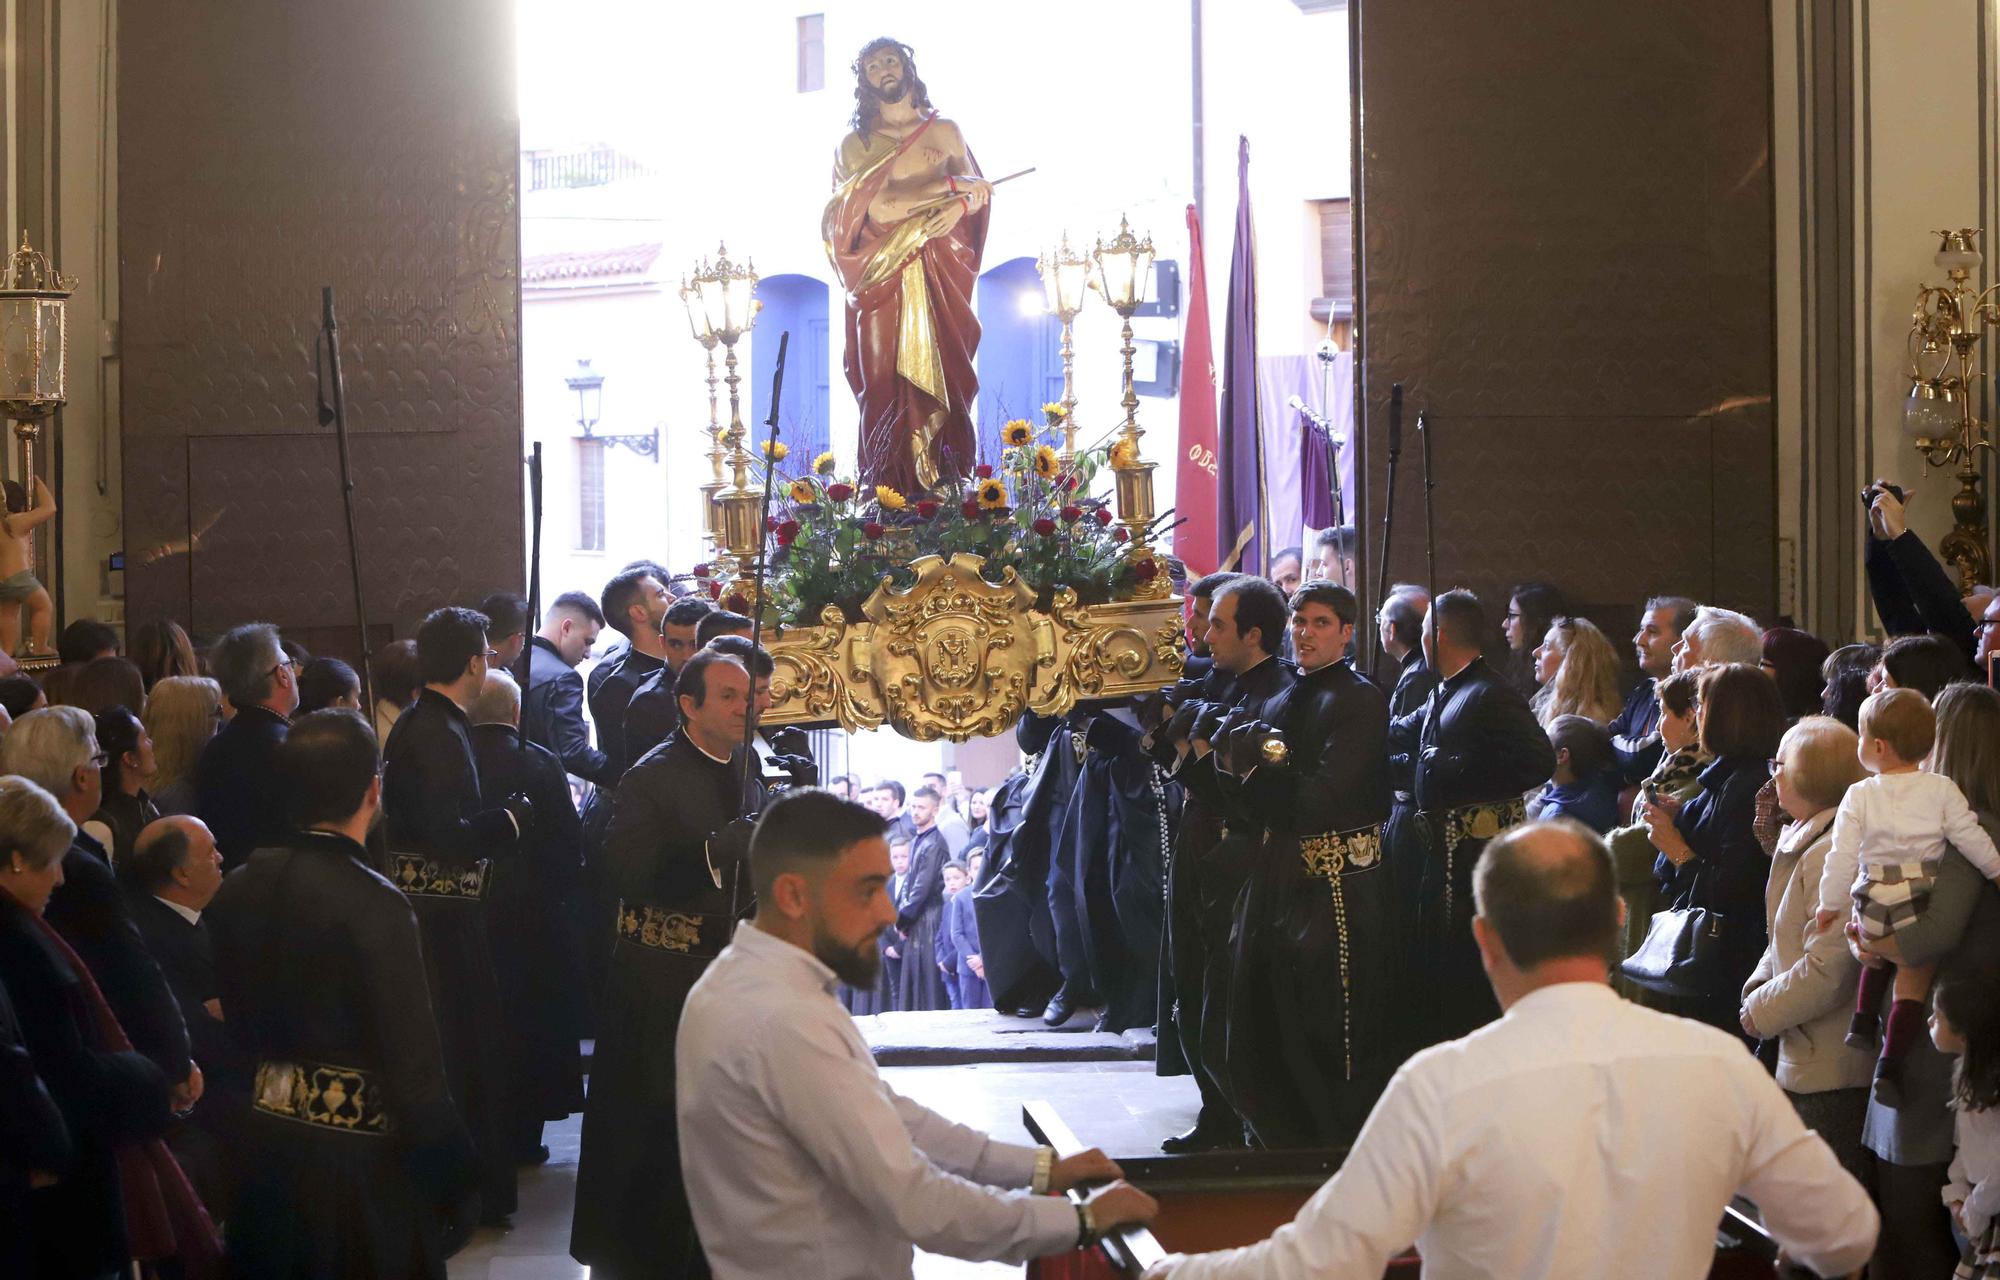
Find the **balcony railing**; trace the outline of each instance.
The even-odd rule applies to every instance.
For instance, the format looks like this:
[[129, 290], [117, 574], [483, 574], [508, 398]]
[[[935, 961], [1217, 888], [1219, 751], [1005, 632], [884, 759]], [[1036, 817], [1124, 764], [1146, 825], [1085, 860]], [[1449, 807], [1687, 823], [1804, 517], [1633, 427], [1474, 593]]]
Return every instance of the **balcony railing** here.
[[588, 149], [523, 154], [523, 164], [526, 190], [531, 191], [599, 186], [623, 179], [649, 175], [652, 171], [650, 167], [613, 148], [596, 147]]

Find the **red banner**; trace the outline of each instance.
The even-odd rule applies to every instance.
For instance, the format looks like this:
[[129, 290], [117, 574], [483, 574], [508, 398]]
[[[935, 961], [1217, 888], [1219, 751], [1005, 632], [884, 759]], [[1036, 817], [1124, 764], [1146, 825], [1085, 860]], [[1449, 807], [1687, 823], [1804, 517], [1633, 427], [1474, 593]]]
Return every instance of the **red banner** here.
[[1216, 377], [1209, 319], [1201, 224], [1195, 205], [1187, 206], [1187, 222], [1191, 243], [1189, 260], [1187, 320], [1183, 344], [1183, 375], [1179, 401], [1178, 462], [1176, 471], [1175, 518], [1182, 521], [1174, 532], [1173, 554], [1187, 565], [1190, 581], [1217, 568], [1216, 495], [1218, 426]]

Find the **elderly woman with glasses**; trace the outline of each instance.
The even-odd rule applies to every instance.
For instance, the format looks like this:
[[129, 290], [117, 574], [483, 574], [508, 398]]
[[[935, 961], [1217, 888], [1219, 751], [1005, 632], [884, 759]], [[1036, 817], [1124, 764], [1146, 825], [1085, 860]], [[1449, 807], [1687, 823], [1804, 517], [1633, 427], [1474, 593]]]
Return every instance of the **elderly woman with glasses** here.
[[77, 829], [59, 800], [27, 777], [0, 777], [0, 973], [5, 975], [0, 1012], [12, 1011], [14, 1036], [0, 1031], [0, 1108], [9, 1140], [7, 1159], [19, 1178], [0, 1179], [0, 1270], [10, 1275], [100, 1275], [124, 1271], [134, 1259], [118, 1149], [158, 1136], [169, 1122], [169, 1092], [159, 1065], [127, 1044], [76, 949], [44, 918], [53, 898], [65, 889], [65, 864]]

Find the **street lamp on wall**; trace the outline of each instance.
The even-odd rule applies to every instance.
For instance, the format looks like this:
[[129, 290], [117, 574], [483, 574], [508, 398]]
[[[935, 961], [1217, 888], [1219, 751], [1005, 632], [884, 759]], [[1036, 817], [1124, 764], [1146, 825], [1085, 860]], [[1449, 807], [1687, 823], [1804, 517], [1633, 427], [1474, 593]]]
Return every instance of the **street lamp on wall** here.
[[596, 435], [594, 428], [601, 419], [603, 375], [591, 369], [591, 359], [581, 358], [578, 362], [578, 371], [565, 379], [566, 385], [578, 397], [579, 411], [577, 422], [583, 439], [593, 440], [608, 445], [627, 447], [640, 456], [657, 461], [659, 452], [659, 435], [658, 428], [647, 434]]

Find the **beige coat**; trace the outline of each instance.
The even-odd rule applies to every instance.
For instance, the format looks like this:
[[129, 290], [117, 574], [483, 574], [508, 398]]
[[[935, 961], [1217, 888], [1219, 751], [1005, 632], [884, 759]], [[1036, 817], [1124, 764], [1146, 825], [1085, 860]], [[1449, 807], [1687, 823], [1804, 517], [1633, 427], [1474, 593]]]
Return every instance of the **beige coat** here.
[[1782, 832], [1765, 894], [1771, 941], [1745, 986], [1744, 1006], [1758, 1036], [1780, 1038], [1777, 1082], [1788, 1091], [1807, 1094], [1870, 1084], [1875, 1053], [1846, 1045], [1843, 1039], [1854, 1008], [1860, 967], [1850, 953], [1838, 922], [1823, 933], [1810, 934], [1836, 810], [1830, 808], [1805, 821], [1792, 823]]

